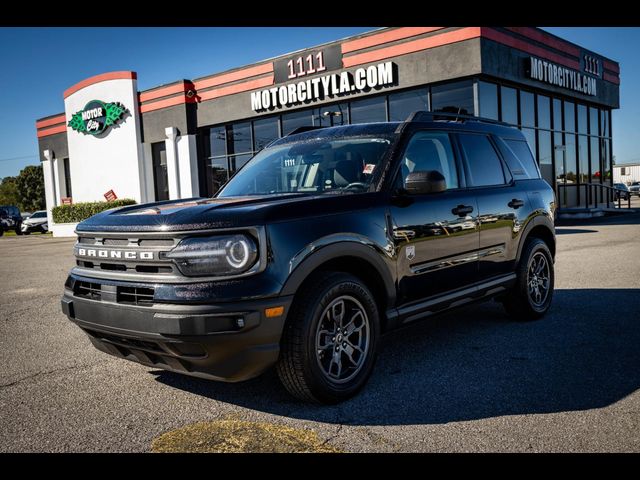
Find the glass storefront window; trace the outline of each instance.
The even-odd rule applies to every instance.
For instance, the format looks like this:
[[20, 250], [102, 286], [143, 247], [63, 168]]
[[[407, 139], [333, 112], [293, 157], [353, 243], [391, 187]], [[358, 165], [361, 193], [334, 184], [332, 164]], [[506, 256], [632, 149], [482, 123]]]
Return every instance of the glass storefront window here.
[[588, 141], [588, 137], [585, 135], [578, 135], [578, 151], [579, 173], [579, 183], [589, 183], [589, 162]]
[[253, 154], [246, 154], [242, 155], [229, 156], [229, 164], [230, 174], [232, 175], [252, 158]]
[[253, 150], [253, 146], [251, 134], [251, 122], [243, 122], [227, 125], [228, 154], [250, 152]]
[[497, 92], [498, 86], [495, 84], [482, 81], [478, 81], [478, 88], [479, 110], [479, 116], [492, 119], [498, 120], [498, 101]]
[[303, 126], [313, 126], [312, 110], [304, 110], [289, 113], [282, 115], [282, 132], [285, 137], [287, 135], [296, 129]]
[[566, 160], [565, 168], [566, 176], [566, 183], [577, 183], [577, 171], [576, 148], [576, 142], [575, 135], [569, 134], [565, 134], [565, 144], [566, 148], [565, 152]]
[[578, 133], [583, 134], [588, 134], [587, 115], [587, 106], [580, 104], [577, 107]]
[[598, 109], [594, 107], [590, 107], [589, 110], [590, 125], [590, 129], [589, 131], [590, 135], [596, 136], [599, 135], [598, 123], [599, 117], [599, 113]]
[[601, 179], [600, 150], [600, 141], [598, 137], [590, 137], [591, 147], [591, 171], [590, 171], [592, 183], [601, 183]]
[[206, 175], [208, 192], [212, 195], [216, 193], [219, 189], [228, 179], [227, 164], [226, 157], [218, 157], [208, 160]]
[[423, 88], [388, 95], [389, 105], [389, 121], [405, 121], [412, 112], [419, 111], [428, 111], [428, 99], [427, 90]]
[[254, 137], [254, 151], [259, 151], [272, 141], [279, 137], [278, 120], [277, 116], [253, 121]]
[[604, 183], [610, 185], [612, 184], [611, 158], [610, 140], [606, 139], [603, 142], [603, 157], [604, 157], [602, 162], [603, 166], [604, 178]]
[[351, 104], [351, 124], [374, 122], [382, 122], [386, 121], [386, 106], [385, 98], [381, 96], [354, 101]]
[[538, 130], [538, 160], [540, 169], [543, 179], [547, 181], [551, 185], [553, 185], [554, 175], [552, 161], [552, 151], [551, 132], [544, 130]]
[[568, 132], [575, 133], [575, 106], [572, 102], [564, 101], [564, 130]]
[[537, 157], [536, 140], [535, 142], [536, 134], [535, 129], [531, 128], [523, 128], [522, 131], [533, 154], [534, 158], [538, 158]]
[[528, 127], [535, 127], [535, 116], [534, 97], [533, 93], [528, 92], [524, 91], [520, 91], [520, 99], [521, 125]]
[[611, 135], [609, 129], [609, 112], [610, 111], [602, 109], [604, 110], [600, 110], [601, 118], [601, 125], [602, 131], [601, 135], [605, 137], [610, 137]]
[[559, 99], [555, 98], [553, 100], [553, 129], [557, 131], [562, 131], [562, 103]]
[[313, 126], [332, 126], [347, 125], [350, 123], [349, 114], [349, 108], [348, 103], [343, 103], [339, 104], [336, 104], [324, 106], [313, 110]]
[[513, 88], [502, 86], [501, 89], [501, 105], [502, 121], [510, 124], [517, 125], [518, 123], [517, 91]]
[[537, 98], [538, 118], [538, 122], [537, 124], [538, 128], [551, 129], [551, 119], [550, 98], [546, 96], [542, 95], [538, 95]]
[[432, 101], [432, 111], [438, 111], [457, 113], [471, 115], [475, 114], [474, 102], [473, 83], [470, 81], [457, 82], [431, 87]]
[[212, 157], [226, 155], [226, 134], [224, 125], [219, 127], [214, 127], [209, 130], [209, 147], [210, 145], [209, 156]]

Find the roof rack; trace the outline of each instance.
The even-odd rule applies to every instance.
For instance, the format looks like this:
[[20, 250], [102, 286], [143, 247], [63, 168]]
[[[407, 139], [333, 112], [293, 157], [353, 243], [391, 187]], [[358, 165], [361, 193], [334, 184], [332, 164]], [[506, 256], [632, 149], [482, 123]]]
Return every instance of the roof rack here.
[[507, 126], [510, 124], [492, 119], [465, 114], [442, 111], [415, 111], [409, 115], [405, 121], [405, 123], [414, 122], [422, 122], [442, 120], [467, 121], [472, 121], [502, 125]]

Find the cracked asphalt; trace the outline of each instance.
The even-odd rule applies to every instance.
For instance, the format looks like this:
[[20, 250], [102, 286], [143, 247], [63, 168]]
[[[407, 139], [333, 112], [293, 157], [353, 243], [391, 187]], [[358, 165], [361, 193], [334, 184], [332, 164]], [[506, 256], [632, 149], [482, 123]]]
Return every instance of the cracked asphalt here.
[[531, 451], [597, 452], [640, 451], [640, 214], [578, 222], [558, 228], [556, 290], [552, 309], [545, 319], [532, 323], [509, 322], [498, 303], [479, 304], [397, 331], [385, 338], [375, 371], [363, 393], [348, 402], [332, 407], [309, 406], [290, 399], [271, 370], [258, 379], [239, 384], [224, 384], [186, 377], [116, 359], [94, 349], [84, 334], [61, 314], [59, 302], [66, 274], [72, 263], [72, 240], [40, 236], [0, 237], [0, 452], [149, 452], [153, 439], [166, 432], [197, 422], [225, 419], [274, 423], [317, 432], [318, 438], [340, 450], [354, 452]]

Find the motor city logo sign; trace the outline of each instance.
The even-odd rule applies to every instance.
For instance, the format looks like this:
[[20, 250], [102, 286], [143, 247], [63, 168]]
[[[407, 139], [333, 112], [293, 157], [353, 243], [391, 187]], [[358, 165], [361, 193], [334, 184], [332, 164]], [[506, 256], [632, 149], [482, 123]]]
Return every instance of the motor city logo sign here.
[[569, 89], [586, 95], [597, 96], [597, 79], [586, 75], [582, 73], [544, 60], [531, 56], [528, 60], [528, 73], [531, 79], [536, 80], [560, 87]]
[[128, 113], [128, 109], [118, 102], [106, 103], [99, 100], [92, 100], [85, 105], [84, 109], [78, 112], [74, 113], [67, 125], [77, 132], [85, 134], [98, 135], [104, 132], [112, 126], [118, 124], [123, 120], [123, 116]]
[[361, 67], [352, 72], [348, 71], [313, 78], [289, 84], [262, 90], [251, 93], [251, 108], [256, 112], [271, 109], [281, 108], [300, 103], [317, 101], [324, 98], [357, 93], [373, 88], [377, 88], [391, 85], [396, 82], [395, 66], [392, 61], [366, 67]]

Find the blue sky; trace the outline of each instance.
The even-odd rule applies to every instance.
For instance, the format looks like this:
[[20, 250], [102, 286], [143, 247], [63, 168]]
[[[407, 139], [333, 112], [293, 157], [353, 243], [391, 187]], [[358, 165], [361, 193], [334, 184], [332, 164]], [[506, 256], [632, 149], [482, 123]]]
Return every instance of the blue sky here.
[[[269, 28], [0, 28], [0, 177], [15, 175], [26, 165], [38, 164], [35, 119], [63, 111], [62, 91], [80, 80], [99, 73], [117, 70], [133, 70], [138, 72], [138, 87], [142, 90], [184, 78], [193, 78], [240, 66], [271, 57], [370, 30], [375, 27]], [[640, 43], [640, 28], [555, 28], [547, 30], [621, 63], [621, 109], [613, 112], [614, 152], [618, 163], [640, 161], [640, 137], [635, 124], [640, 120], [640, 92], [636, 87], [640, 80], [640, 57], [637, 53]]]

